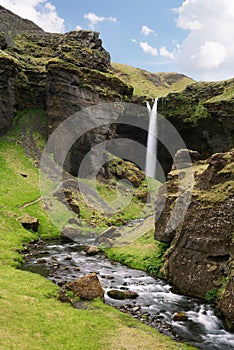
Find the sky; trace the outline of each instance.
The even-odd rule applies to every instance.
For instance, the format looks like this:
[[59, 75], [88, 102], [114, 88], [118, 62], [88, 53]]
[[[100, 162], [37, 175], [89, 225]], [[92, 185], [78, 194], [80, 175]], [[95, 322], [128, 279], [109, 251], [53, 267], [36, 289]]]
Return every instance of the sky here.
[[98, 31], [105, 47], [111, 54], [112, 61], [133, 66], [153, 72], [174, 72], [183, 73], [198, 81], [211, 81], [228, 79], [234, 77], [234, 0], [123, 0], [0, 0], [0, 4], [24, 18], [30, 19], [46, 31], [63, 33], [68, 31], [81, 29]]

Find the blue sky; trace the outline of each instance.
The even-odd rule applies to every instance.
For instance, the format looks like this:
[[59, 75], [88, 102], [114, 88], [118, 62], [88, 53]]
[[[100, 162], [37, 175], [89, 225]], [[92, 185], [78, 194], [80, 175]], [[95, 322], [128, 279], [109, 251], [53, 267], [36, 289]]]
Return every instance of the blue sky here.
[[[171, 1], [162, 1], [148, 0], [144, 1], [124, 0], [120, 1], [100, 0], [92, 0], [80, 1], [68, 0], [66, 9], [62, 9], [64, 1], [53, 1], [59, 13], [62, 13], [66, 24], [66, 30], [71, 30], [78, 25], [86, 29], [90, 28], [99, 31], [105, 47], [111, 54], [112, 61], [127, 64], [152, 71], [165, 70], [175, 70], [170, 58], [165, 59], [157, 55], [157, 57], [149, 53], [144, 53], [143, 49], [139, 48], [140, 43], [146, 42], [152, 47], [161, 47], [166, 45], [169, 50], [173, 49], [172, 40], [182, 40], [184, 36], [184, 32], [175, 26], [176, 13], [171, 9]], [[93, 13], [100, 17], [105, 17], [106, 20], [101, 21], [92, 27], [92, 23], [83, 15]], [[143, 26], [153, 30], [146, 37], [141, 30]], [[182, 0], [176, 0], [173, 5], [178, 6], [181, 4]], [[107, 19], [111, 17], [115, 18], [116, 22]]]
[[143, 0], [28, 0], [0, 0], [0, 4], [25, 18], [29, 18], [46, 30], [54, 32], [63, 32], [81, 28], [95, 30], [99, 32], [105, 48], [111, 53], [112, 61], [130, 65], [148, 70], [152, 72], [169, 71], [174, 71], [187, 74], [197, 80], [220, 80], [234, 77], [234, 47], [233, 43], [234, 31], [234, 0]]

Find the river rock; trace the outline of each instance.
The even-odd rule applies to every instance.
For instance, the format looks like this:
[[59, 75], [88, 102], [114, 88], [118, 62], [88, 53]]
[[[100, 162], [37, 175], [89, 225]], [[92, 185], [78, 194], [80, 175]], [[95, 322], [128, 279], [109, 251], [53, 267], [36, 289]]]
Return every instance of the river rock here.
[[67, 283], [65, 286], [66, 288], [74, 293], [74, 296], [77, 296], [83, 299], [90, 300], [94, 300], [92, 299], [99, 298], [104, 299], [104, 291], [96, 274], [97, 273], [92, 273], [90, 274], [85, 276], [79, 279], [72, 282]]
[[131, 291], [114, 290], [111, 290], [107, 292], [107, 294], [110, 298], [118, 300], [129, 299], [135, 299], [139, 296], [138, 293]]
[[95, 246], [90, 246], [86, 248], [86, 254], [90, 256], [91, 256], [95, 255], [99, 253], [99, 249]]
[[120, 236], [120, 234], [115, 226], [111, 226], [100, 234], [98, 238], [96, 240], [96, 244], [104, 244], [108, 246], [108, 247], [112, 245], [114, 239]]
[[62, 242], [65, 243], [71, 242], [73, 241], [78, 242], [82, 236], [82, 231], [80, 229], [72, 227], [73, 226], [66, 226], [62, 228], [61, 236]]
[[35, 232], [39, 231], [38, 230], [39, 224], [39, 220], [36, 218], [28, 214], [26, 214], [18, 220], [20, 221], [20, 222], [25, 229], [29, 230], [33, 230]]
[[187, 321], [188, 319], [188, 315], [186, 313], [182, 312], [180, 312], [176, 313], [173, 317], [173, 321]]

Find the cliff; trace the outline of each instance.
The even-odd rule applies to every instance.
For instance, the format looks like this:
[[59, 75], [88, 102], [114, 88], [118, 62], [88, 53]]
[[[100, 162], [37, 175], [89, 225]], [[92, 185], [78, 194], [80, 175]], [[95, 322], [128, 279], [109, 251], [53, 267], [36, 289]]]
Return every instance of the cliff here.
[[165, 255], [162, 271], [166, 279], [170, 280], [176, 289], [180, 292], [206, 299], [217, 303], [221, 313], [224, 317], [229, 328], [234, 330], [234, 299], [233, 295], [234, 257], [233, 232], [234, 234], [233, 215], [234, 203], [233, 199], [234, 191], [234, 173], [233, 168], [234, 150], [224, 153], [217, 153], [213, 155], [206, 161], [194, 162], [193, 169], [195, 180], [195, 184], [190, 205], [182, 223], [175, 229], [167, 225], [176, 201], [178, 186], [178, 173], [182, 174], [186, 169], [172, 170], [169, 174], [169, 181], [160, 189], [158, 200], [158, 211], [166, 195], [165, 207], [156, 222], [155, 231], [155, 239], [169, 244], [170, 246]]
[[[0, 6], [0, 28], [1, 32], [0, 41], [0, 92], [1, 96], [0, 109], [0, 135], [5, 134], [15, 122], [19, 122], [19, 113], [28, 110], [41, 111], [45, 112], [44, 133], [48, 137], [58, 125], [68, 117], [84, 108], [104, 102], [120, 101], [131, 98], [133, 89], [112, 74], [109, 54], [103, 47], [98, 33], [90, 31], [74, 31], [64, 34], [57, 34], [47, 33], [31, 22], [17, 16]], [[69, 155], [66, 164], [67, 170], [75, 174], [83, 157], [95, 143], [95, 131], [90, 131], [82, 141], [74, 145]], [[99, 128], [99, 142], [106, 140], [113, 131], [106, 128]], [[93, 116], [89, 117], [87, 123], [91, 124]], [[57, 148], [62, 143], [57, 140]], [[91, 163], [90, 168], [96, 165]]]
[[160, 113], [170, 121], [180, 133], [188, 148], [199, 152], [202, 158], [204, 159], [217, 152], [224, 152], [234, 147], [234, 120], [233, 116], [234, 104], [234, 79], [217, 82], [200, 82], [187, 86], [183, 92], [177, 93], [169, 94], [164, 98], [159, 101], [158, 109]]
[[[175, 230], [165, 232], [166, 224], [175, 202], [177, 174], [172, 171], [168, 177], [166, 197], [166, 205], [156, 224], [155, 238], [160, 241], [169, 243], [170, 247], [165, 256], [163, 270], [164, 276], [171, 281], [179, 291], [216, 301], [230, 328], [234, 330], [233, 267], [233, 224], [231, 215], [233, 208], [233, 151], [229, 150], [234, 147], [233, 129], [234, 79], [213, 83], [192, 83], [181, 92], [171, 93], [159, 100], [158, 111], [173, 124], [184, 140], [188, 148], [199, 152], [201, 161], [194, 164], [195, 180], [195, 188], [189, 208], [182, 225]], [[23, 125], [24, 142], [28, 143], [27, 125], [34, 123], [34, 130], [47, 138], [60, 123], [84, 107], [95, 106], [99, 103], [129, 101], [145, 107], [145, 96], [133, 97], [133, 88], [127, 84], [129, 77], [115, 65], [113, 72], [109, 53], [103, 47], [98, 33], [90, 31], [74, 31], [64, 34], [56, 34], [46, 33], [36, 25], [13, 14], [0, 6], [0, 135], [4, 135], [13, 126]], [[83, 157], [94, 145], [112, 137], [121, 137], [130, 138], [145, 145], [148, 132], [140, 127], [140, 123], [135, 123], [133, 118], [133, 125], [124, 125], [124, 119], [117, 129], [110, 127], [93, 128], [81, 140], [74, 144], [66, 163], [67, 170], [75, 175]], [[181, 80], [184, 88], [190, 81], [186, 77], [177, 75], [154, 75], [143, 72], [144, 78], [165, 93], [169, 91], [181, 90]], [[174, 148], [174, 154], [168, 154], [165, 145], [159, 144], [158, 157], [166, 173], [171, 169], [172, 157], [179, 150]], [[137, 110], [133, 117], [143, 120], [143, 124], [148, 124], [148, 114]], [[55, 144], [55, 155], [60, 156], [63, 146], [59, 137]], [[88, 115], [86, 124], [95, 126], [94, 115]], [[129, 152], [129, 144], [122, 142], [122, 154]], [[158, 200], [159, 208], [165, 194], [163, 186]], [[140, 95], [146, 91], [136, 83], [135, 90]], [[159, 95], [147, 91], [148, 99]], [[36, 152], [36, 145], [29, 144], [29, 148]], [[19, 142], [16, 134], [14, 141]], [[94, 160], [90, 166], [96, 166]], [[211, 157], [206, 164], [206, 157]]]

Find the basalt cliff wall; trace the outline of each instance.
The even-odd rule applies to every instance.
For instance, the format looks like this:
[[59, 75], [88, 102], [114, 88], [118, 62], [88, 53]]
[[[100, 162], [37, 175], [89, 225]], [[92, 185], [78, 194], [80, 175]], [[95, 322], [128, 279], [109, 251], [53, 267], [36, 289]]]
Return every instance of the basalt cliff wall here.
[[[195, 182], [190, 204], [183, 220], [176, 228], [168, 224], [178, 196], [178, 176], [182, 176], [186, 169], [175, 169], [170, 172], [168, 181], [160, 190], [158, 198], [158, 211], [166, 199], [164, 208], [161, 215], [156, 211], [157, 218], [155, 229], [155, 239], [170, 244], [164, 258], [162, 272], [166, 279], [170, 280], [175, 288], [180, 292], [206, 299], [216, 303], [220, 312], [224, 316], [227, 326], [234, 331], [234, 226], [233, 221], [234, 199], [234, 149], [228, 152], [214, 154], [206, 161], [194, 162], [193, 169]], [[184, 186], [184, 193], [180, 191], [180, 196], [185, 195], [188, 187]]]
[[[1, 96], [0, 105], [0, 135], [5, 134], [15, 122], [18, 113], [29, 110], [45, 111], [45, 134], [48, 138], [58, 125], [69, 117], [83, 108], [107, 102], [115, 102], [130, 99], [134, 90], [111, 73], [110, 54], [103, 48], [99, 33], [88, 31], [74, 31], [64, 34], [47, 33], [30, 21], [24, 20], [0, 6], [0, 92]], [[97, 130], [91, 130], [78, 142], [72, 148], [68, 155], [67, 168], [72, 174], [76, 172], [84, 154], [88, 152], [96, 142], [100, 142], [109, 138], [115, 130], [111, 127], [101, 127]], [[61, 139], [58, 139], [55, 146], [56, 150], [55, 155], [60, 153]], [[93, 115], [87, 119], [88, 125], [92, 124]], [[11, 26], [15, 30], [10, 30]], [[103, 120], [103, 125], [107, 121]]]

